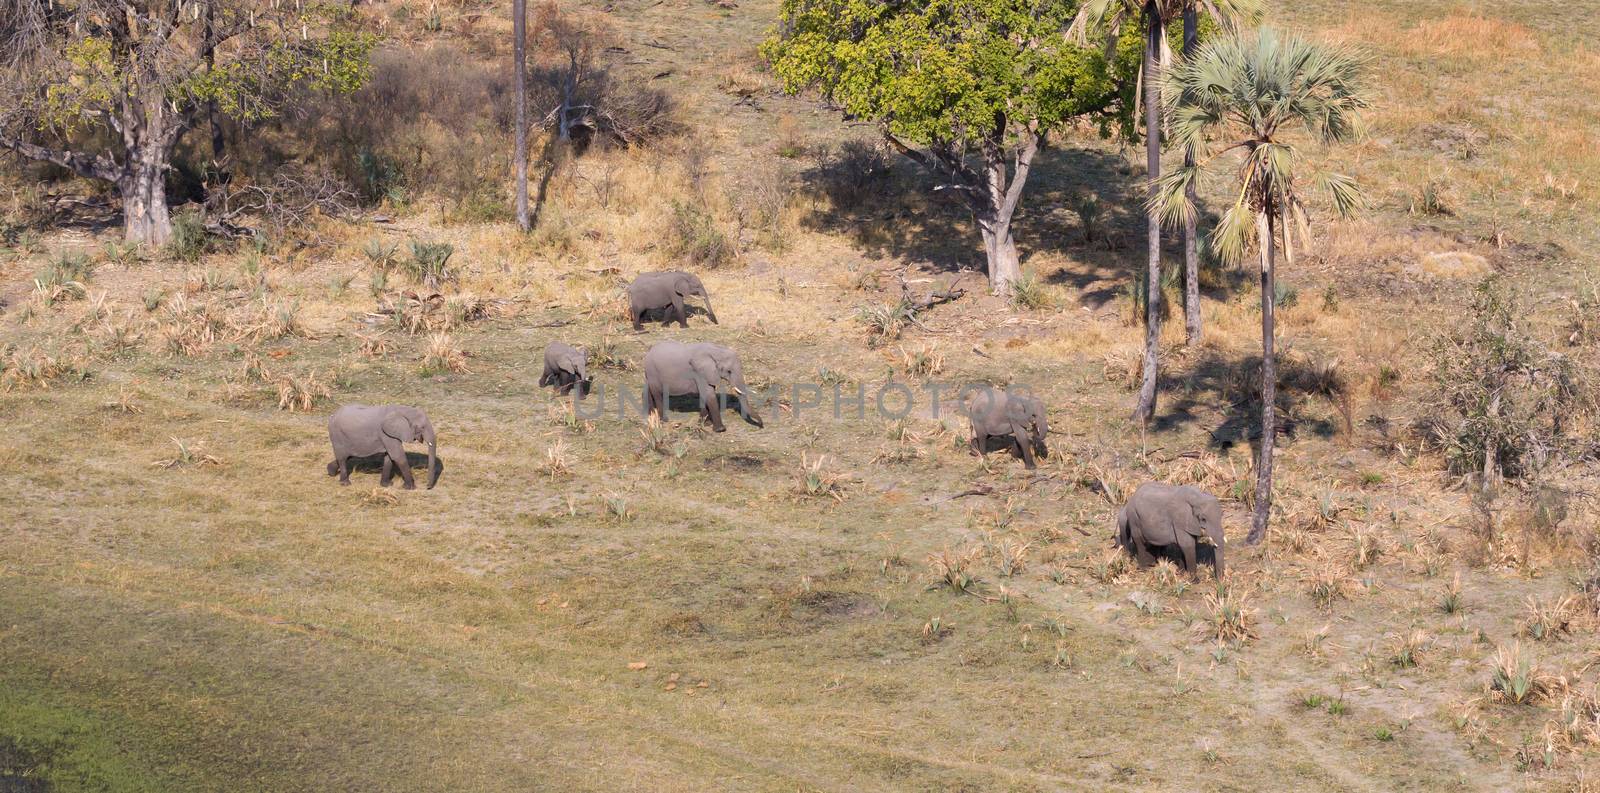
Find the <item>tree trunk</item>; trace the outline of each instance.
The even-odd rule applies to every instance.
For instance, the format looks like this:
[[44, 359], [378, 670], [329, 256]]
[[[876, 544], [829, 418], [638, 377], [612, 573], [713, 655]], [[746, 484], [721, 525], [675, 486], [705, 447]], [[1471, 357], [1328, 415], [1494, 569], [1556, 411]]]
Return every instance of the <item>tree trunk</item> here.
[[1020, 276], [1020, 258], [1008, 223], [1001, 227], [980, 221], [980, 230], [984, 243], [992, 294], [1009, 296], [1016, 281]]
[[[1183, 233], [1185, 298], [1184, 302], [1185, 310], [1186, 344], [1195, 345], [1201, 341], [1203, 331], [1201, 313], [1198, 270], [1199, 264], [1197, 226], [1197, 218], [1192, 213], [1185, 218]], [[1195, 5], [1191, 4], [1185, 8], [1183, 16], [1183, 44], [1182, 51], [1185, 59], [1191, 58], [1197, 46], [1198, 32], [1198, 13]], [[1191, 181], [1186, 188], [1186, 202], [1193, 207], [1197, 200], [1196, 185]], [[1185, 168], [1193, 168], [1195, 164], [1192, 152], [1185, 152]]]
[[[216, 100], [209, 100], [204, 104], [210, 133], [213, 162], [220, 162], [225, 152], [225, 139]], [[215, 70], [214, 3], [207, 0], [204, 9], [204, 19], [202, 35], [203, 43], [203, 60], [208, 74]]]
[[1276, 432], [1275, 417], [1276, 368], [1275, 361], [1275, 280], [1274, 265], [1275, 249], [1273, 209], [1269, 206], [1258, 214], [1257, 221], [1261, 263], [1260, 281], [1262, 324], [1262, 421], [1253, 520], [1246, 544], [1253, 545], [1260, 543], [1265, 537], [1269, 522], [1272, 498], [1273, 462]]
[[513, 0], [514, 71], [515, 75], [514, 96], [515, 130], [514, 155], [515, 209], [517, 225], [524, 231], [531, 229], [527, 175], [527, 139], [528, 129], [526, 87], [526, 0]]
[[1148, 424], [1156, 408], [1158, 368], [1158, 349], [1161, 321], [1161, 252], [1160, 217], [1154, 206], [1158, 191], [1157, 182], [1160, 175], [1161, 123], [1158, 83], [1161, 46], [1165, 34], [1160, 10], [1153, 0], [1145, 5], [1146, 35], [1143, 70], [1143, 93], [1147, 162], [1147, 208], [1146, 336], [1143, 366], [1143, 381], [1132, 419]]
[[128, 161], [117, 183], [122, 200], [126, 241], [159, 246], [166, 244], [171, 235], [171, 225], [164, 182], [164, 178], [168, 163], [168, 150], [163, 146], [152, 142], [128, 149]]

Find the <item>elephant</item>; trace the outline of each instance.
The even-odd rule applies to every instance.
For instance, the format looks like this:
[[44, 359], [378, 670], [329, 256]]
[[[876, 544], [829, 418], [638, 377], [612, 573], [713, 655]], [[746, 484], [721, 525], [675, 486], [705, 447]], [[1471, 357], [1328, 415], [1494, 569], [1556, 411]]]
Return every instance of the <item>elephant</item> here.
[[642, 330], [642, 321], [648, 310], [665, 309], [665, 316], [661, 324], [668, 325], [676, 319], [682, 327], [687, 327], [687, 308], [684, 301], [688, 296], [699, 296], [703, 301], [710, 320], [713, 324], [719, 324], [710, 302], [709, 297], [699, 277], [693, 274], [681, 271], [642, 273], [627, 288], [629, 303], [629, 316], [634, 330]]
[[646, 389], [645, 397], [646, 409], [665, 420], [670, 397], [675, 395], [698, 394], [702, 420], [709, 420], [717, 433], [726, 430], [721, 417], [722, 406], [718, 389], [723, 380], [729, 384], [729, 389], [738, 399], [738, 409], [745, 421], [758, 428], [764, 427], [762, 420], [749, 406], [750, 393], [743, 379], [741, 362], [736, 352], [726, 347], [708, 343], [687, 344], [671, 341], [665, 341], [653, 345], [643, 359]]
[[349, 458], [384, 454], [380, 484], [388, 487], [397, 466], [406, 490], [415, 490], [415, 484], [403, 443], [421, 441], [427, 443], [429, 479], [426, 488], [433, 489], [442, 470], [437, 464], [435, 429], [425, 413], [417, 408], [405, 406], [370, 406], [353, 404], [341, 407], [331, 415], [328, 426], [335, 459], [327, 465], [328, 476], [338, 475], [340, 485], [349, 485]]
[[1203, 537], [1209, 538], [1213, 546], [1212, 563], [1215, 576], [1220, 581], [1224, 574], [1224, 531], [1221, 505], [1217, 498], [1193, 486], [1177, 486], [1156, 482], [1148, 482], [1139, 486], [1117, 515], [1117, 544], [1134, 554], [1142, 568], [1155, 563], [1150, 546], [1179, 546], [1184, 568], [1191, 576], [1198, 577], [1196, 539]]
[[557, 394], [564, 395], [572, 391], [576, 385], [579, 399], [586, 395], [590, 389], [592, 381], [587, 372], [588, 357], [585, 348], [576, 348], [559, 341], [553, 341], [545, 349], [543, 374], [538, 382], [539, 386], [557, 386]]
[[1045, 438], [1049, 431], [1045, 407], [1039, 398], [988, 388], [971, 392], [965, 400], [964, 407], [972, 428], [971, 448], [974, 454], [981, 457], [985, 453], [987, 442], [992, 438], [999, 438], [1009, 445], [1012, 454], [1022, 459], [1027, 469], [1036, 469], [1036, 457], [1049, 457]]

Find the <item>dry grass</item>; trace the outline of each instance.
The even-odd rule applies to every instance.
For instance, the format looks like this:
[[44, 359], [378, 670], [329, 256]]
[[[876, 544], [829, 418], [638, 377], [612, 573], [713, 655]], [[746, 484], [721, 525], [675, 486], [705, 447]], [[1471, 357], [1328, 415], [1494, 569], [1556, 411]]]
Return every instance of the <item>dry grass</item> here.
[[277, 404], [279, 409], [291, 412], [309, 412], [331, 396], [331, 389], [319, 380], [314, 370], [303, 374], [286, 374], [278, 376], [274, 383], [277, 394]]
[[426, 375], [453, 373], [466, 373], [470, 371], [467, 364], [467, 353], [460, 349], [449, 334], [443, 332], [430, 334], [420, 366], [420, 372]]
[[1558, 679], [1544, 672], [1523, 648], [1519, 641], [1511, 645], [1497, 647], [1490, 663], [1488, 689], [1489, 695], [1498, 702], [1514, 705], [1526, 705], [1545, 698], [1555, 691], [1559, 683]]

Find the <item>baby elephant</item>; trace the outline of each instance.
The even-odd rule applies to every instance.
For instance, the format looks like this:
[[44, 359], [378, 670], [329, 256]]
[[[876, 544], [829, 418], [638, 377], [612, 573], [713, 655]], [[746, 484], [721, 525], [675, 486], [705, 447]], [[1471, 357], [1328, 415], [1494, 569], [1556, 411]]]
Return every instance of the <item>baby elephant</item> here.
[[335, 411], [329, 419], [329, 435], [335, 459], [327, 465], [328, 476], [339, 475], [340, 485], [349, 485], [349, 458], [384, 454], [380, 484], [387, 487], [397, 466], [406, 490], [416, 489], [403, 443], [421, 441], [428, 445], [428, 488], [433, 489], [439, 477], [440, 468], [436, 463], [436, 441], [434, 429], [424, 411], [408, 406], [384, 406], [346, 405]]
[[716, 433], [726, 431], [721, 417], [722, 407], [718, 391], [721, 382], [726, 382], [732, 394], [738, 397], [738, 408], [745, 421], [759, 428], [764, 426], [762, 420], [748, 405], [750, 395], [742, 376], [742, 368], [738, 355], [732, 349], [709, 343], [686, 344], [670, 341], [654, 344], [643, 359], [646, 387], [646, 409], [665, 420], [670, 397], [676, 395], [699, 395], [701, 419], [710, 421]]
[[642, 330], [642, 321], [645, 314], [652, 310], [665, 310], [665, 315], [662, 324], [669, 325], [676, 319], [682, 327], [687, 327], [687, 307], [684, 299], [693, 295], [702, 298], [710, 321], [714, 324], [718, 324], [707, 293], [699, 277], [693, 274], [681, 271], [642, 273], [627, 288], [629, 303], [629, 316], [634, 330]]
[[592, 381], [587, 373], [587, 351], [582, 348], [576, 348], [559, 341], [553, 341], [545, 348], [543, 373], [538, 383], [539, 386], [556, 386], [558, 395], [567, 395], [576, 385], [579, 399], [586, 395], [591, 387]]
[[969, 394], [964, 404], [965, 411], [971, 422], [972, 432], [971, 447], [974, 454], [981, 457], [985, 452], [990, 439], [998, 438], [1008, 446], [1013, 455], [1022, 459], [1027, 469], [1036, 469], [1036, 457], [1048, 457], [1048, 449], [1044, 440], [1049, 431], [1044, 404], [1037, 398], [989, 388], [985, 388]]
[[1224, 574], [1224, 533], [1220, 503], [1215, 497], [1193, 486], [1176, 486], [1149, 481], [1139, 487], [1118, 514], [1117, 544], [1134, 553], [1141, 567], [1148, 567], [1156, 561], [1149, 547], [1177, 545], [1181, 552], [1185, 571], [1197, 577], [1196, 540], [1202, 537], [1209, 538], [1214, 547], [1213, 566], [1215, 577], [1220, 580]]

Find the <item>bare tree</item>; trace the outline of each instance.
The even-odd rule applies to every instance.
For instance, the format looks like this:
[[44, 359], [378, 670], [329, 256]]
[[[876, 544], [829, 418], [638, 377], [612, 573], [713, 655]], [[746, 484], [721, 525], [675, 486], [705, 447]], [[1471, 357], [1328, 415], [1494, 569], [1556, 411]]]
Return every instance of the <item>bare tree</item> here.
[[26, 158], [53, 163], [79, 175], [113, 184], [122, 197], [126, 240], [162, 245], [172, 233], [164, 181], [176, 143], [210, 108], [247, 122], [269, 117], [294, 97], [294, 86], [351, 91], [366, 79], [373, 36], [357, 31], [350, 9], [316, 4], [224, 0], [9, 0], [0, 6], [0, 146]]
[[515, 77], [515, 149], [514, 176], [516, 196], [516, 220], [522, 230], [527, 231], [531, 228], [528, 199], [527, 168], [527, 136], [528, 132], [526, 54], [526, 0], [513, 0], [514, 67]]

